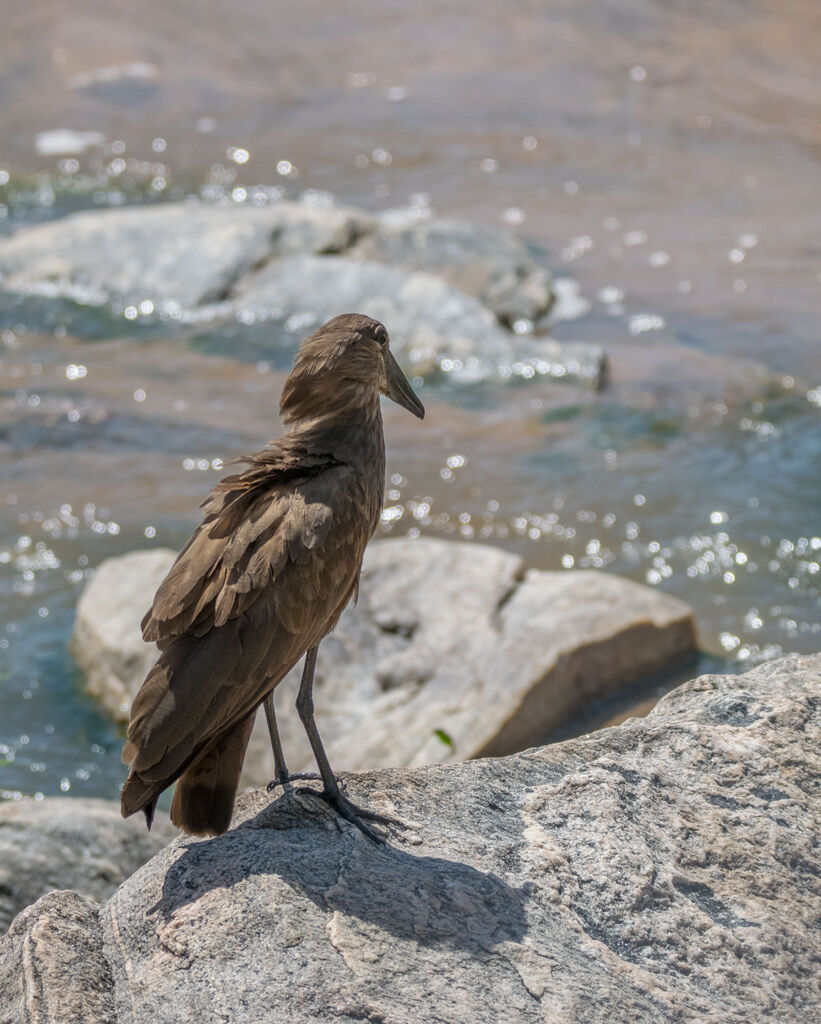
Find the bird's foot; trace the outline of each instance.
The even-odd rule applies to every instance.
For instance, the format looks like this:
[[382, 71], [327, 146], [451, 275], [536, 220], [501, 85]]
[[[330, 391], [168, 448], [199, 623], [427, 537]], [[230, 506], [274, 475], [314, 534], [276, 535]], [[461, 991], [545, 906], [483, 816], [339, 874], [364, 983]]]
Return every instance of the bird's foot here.
[[277, 777], [266, 784], [266, 791], [269, 793], [281, 786], [284, 788], [288, 787], [292, 781], [297, 780], [301, 781], [314, 780], [321, 781], [321, 776], [315, 773], [299, 773], [297, 774], [287, 774], [283, 777]]
[[387, 841], [386, 836], [380, 831], [365, 823], [372, 822], [388, 827], [405, 828], [405, 824], [400, 820], [357, 806], [344, 795], [338, 787], [333, 790], [325, 789], [318, 791], [304, 786], [295, 792], [321, 798], [334, 809], [341, 817], [355, 825], [360, 831], [378, 845], [386, 845]]

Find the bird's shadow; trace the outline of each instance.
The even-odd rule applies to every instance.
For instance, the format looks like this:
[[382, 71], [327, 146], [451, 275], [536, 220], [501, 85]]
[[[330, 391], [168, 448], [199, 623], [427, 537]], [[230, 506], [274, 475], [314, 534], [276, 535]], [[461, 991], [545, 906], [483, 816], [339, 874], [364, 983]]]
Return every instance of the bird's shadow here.
[[492, 873], [485, 873], [459, 861], [412, 854], [398, 840], [386, 847], [377, 846], [347, 825], [338, 830], [327, 827], [334, 813], [324, 808], [314, 811], [285, 794], [243, 824], [216, 839], [192, 841], [166, 872], [160, 901], [148, 912], [168, 920], [176, 911], [212, 890], [229, 889], [255, 877], [274, 874], [329, 915], [335, 912], [373, 924], [395, 936], [426, 945], [480, 952], [501, 941], [519, 942], [527, 930], [526, 906], [532, 886], [512, 887]]

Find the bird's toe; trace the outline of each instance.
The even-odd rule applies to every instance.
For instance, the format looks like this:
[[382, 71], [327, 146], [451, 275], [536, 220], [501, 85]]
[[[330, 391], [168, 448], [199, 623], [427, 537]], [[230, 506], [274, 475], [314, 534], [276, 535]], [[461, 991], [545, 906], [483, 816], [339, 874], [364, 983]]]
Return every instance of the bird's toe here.
[[314, 780], [321, 781], [321, 776], [315, 773], [299, 773], [295, 774], [289, 774], [283, 778], [278, 777], [268, 782], [265, 789], [268, 793], [272, 792], [279, 787], [286, 788], [295, 780], [303, 781], [306, 780]]
[[339, 791], [315, 790], [304, 786], [295, 792], [320, 798], [335, 810], [337, 814], [357, 827], [361, 832], [378, 845], [387, 845], [387, 839], [385, 834], [366, 823], [371, 822], [390, 828], [406, 828], [407, 826], [400, 820], [356, 805]]

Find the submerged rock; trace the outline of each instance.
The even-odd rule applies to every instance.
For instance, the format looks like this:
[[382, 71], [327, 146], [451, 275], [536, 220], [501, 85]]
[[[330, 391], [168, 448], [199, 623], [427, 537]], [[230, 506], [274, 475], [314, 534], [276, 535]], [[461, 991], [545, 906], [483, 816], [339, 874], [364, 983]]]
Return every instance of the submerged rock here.
[[[358, 606], [347, 608], [335, 632], [320, 645], [315, 684], [317, 721], [333, 766], [339, 770], [416, 765], [515, 752], [540, 741], [592, 697], [615, 691], [655, 671], [672, 670], [696, 652], [692, 611], [680, 600], [613, 575], [594, 571], [526, 572], [522, 559], [490, 546], [420, 538], [372, 542], [365, 555]], [[79, 601], [72, 650], [95, 695], [122, 720], [128, 719], [123, 693], [134, 696], [157, 653], [139, 640], [139, 623], [174, 556], [170, 551], [136, 552], [103, 562]], [[277, 715], [290, 769], [313, 770], [314, 762], [294, 705], [300, 669], [298, 665], [276, 690]], [[273, 764], [263, 715], [259, 714], [242, 775], [245, 785], [261, 785], [273, 777]]]
[[0, 932], [4, 931], [18, 912], [51, 890], [70, 888], [97, 901], [107, 900], [122, 882], [179, 834], [163, 815], [148, 833], [142, 819], [122, 820], [118, 803], [105, 800], [63, 797], [0, 803]]
[[736, 677], [704, 676], [667, 695], [647, 718], [567, 742], [500, 759], [364, 774], [346, 780], [351, 798], [403, 820], [388, 848], [379, 848], [309, 795], [252, 793], [240, 800], [232, 831], [217, 839], [180, 838], [129, 879], [103, 908], [73, 892], [51, 893], [19, 915], [0, 945], [0, 1019], [14, 1021], [175, 1024], [181, 1020], [262, 1022], [401, 1021], [405, 1024], [488, 1022], [580, 1024], [780, 1021], [801, 1024], [816, 1017], [820, 1003], [817, 923], [821, 907], [817, 780], [821, 766], [821, 657], [790, 657]]

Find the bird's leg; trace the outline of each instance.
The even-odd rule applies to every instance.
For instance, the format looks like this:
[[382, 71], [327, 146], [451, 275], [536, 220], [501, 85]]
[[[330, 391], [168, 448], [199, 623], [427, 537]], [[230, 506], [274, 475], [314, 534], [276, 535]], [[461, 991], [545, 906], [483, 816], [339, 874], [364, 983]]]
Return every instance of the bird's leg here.
[[288, 782], [289, 775], [285, 761], [277, 724], [272, 690], [264, 699], [264, 709], [273, 753], [275, 778], [272, 782], [284, 785]]
[[273, 690], [264, 700], [264, 708], [274, 759], [274, 778], [268, 784], [266, 788], [269, 793], [279, 785], [285, 786], [293, 779], [303, 779], [320, 778], [314, 774], [305, 774], [291, 775], [288, 771], [285, 761], [281, 740], [279, 734], [274, 706]]
[[367, 836], [378, 844], [385, 844], [384, 835], [365, 824], [366, 820], [388, 825], [402, 825], [396, 820], [356, 806], [344, 796], [335, 777], [323, 747], [315, 721], [312, 689], [318, 646], [312, 648], [307, 652], [300, 686], [296, 703], [297, 710], [307, 734], [320, 774], [324, 787], [321, 792], [308, 789], [303, 791], [320, 797], [332, 806], [341, 816], [355, 825]]

